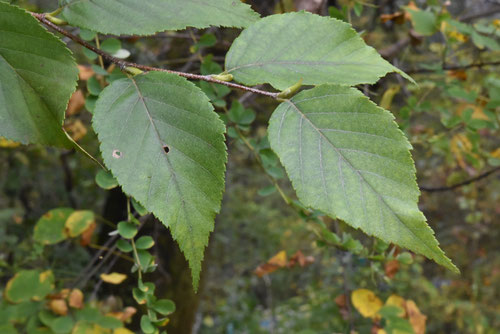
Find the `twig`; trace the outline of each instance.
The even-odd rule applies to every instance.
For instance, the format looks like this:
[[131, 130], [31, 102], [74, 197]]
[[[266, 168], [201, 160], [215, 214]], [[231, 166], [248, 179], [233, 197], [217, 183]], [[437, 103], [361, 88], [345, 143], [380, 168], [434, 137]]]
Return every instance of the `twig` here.
[[117, 58], [99, 49], [75, 35], [53, 23], [46, 18], [46, 14], [29, 13], [34, 17], [40, 21], [40, 22], [88, 49], [92, 51], [107, 60], [118, 65], [123, 71], [128, 67], [136, 68], [145, 71], [155, 71], [171, 73], [193, 80], [201, 80], [224, 85], [229, 87], [270, 97], [276, 99], [279, 93], [280, 92], [270, 92], [230, 82], [218, 80], [209, 75], [201, 75], [176, 71], [165, 69], [148, 66], [126, 61]]
[[500, 166], [497, 167], [492, 169], [478, 176], [462, 182], [451, 186], [435, 187], [436, 188], [420, 186], [420, 191], [431, 192], [441, 192], [448, 191], [470, 184], [476, 182], [493, 174], [499, 171], [500, 171]]

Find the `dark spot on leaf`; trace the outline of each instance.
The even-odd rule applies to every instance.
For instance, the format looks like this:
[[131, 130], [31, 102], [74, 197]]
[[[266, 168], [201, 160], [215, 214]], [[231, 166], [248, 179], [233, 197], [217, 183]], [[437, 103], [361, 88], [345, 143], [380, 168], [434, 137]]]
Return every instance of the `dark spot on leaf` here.
[[112, 155], [113, 157], [119, 159], [117, 158], [121, 158], [122, 154], [119, 150], [113, 150]]
[[164, 144], [163, 149], [166, 154], [169, 153], [170, 150], [168, 146], [166, 144], [165, 146]]

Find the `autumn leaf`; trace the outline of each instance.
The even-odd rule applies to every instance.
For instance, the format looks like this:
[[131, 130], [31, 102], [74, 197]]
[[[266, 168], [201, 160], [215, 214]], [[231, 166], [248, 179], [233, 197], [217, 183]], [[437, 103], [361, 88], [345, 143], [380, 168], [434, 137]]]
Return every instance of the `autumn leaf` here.
[[382, 23], [387, 23], [385, 22], [391, 21], [397, 24], [404, 24], [406, 20], [406, 16], [407, 16], [404, 12], [400, 11], [390, 14], [384, 14], [380, 15], [380, 19]]
[[289, 268], [293, 267], [298, 264], [300, 267], [304, 267], [310, 264], [314, 263], [315, 259], [311, 256], [304, 256], [304, 255], [299, 249], [289, 260], [287, 265]]
[[83, 94], [82, 90], [79, 89], [74, 92], [69, 101], [68, 106], [66, 110], [66, 116], [71, 116], [77, 114], [82, 110], [85, 105], [85, 98]]
[[370, 318], [376, 318], [378, 311], [382, 308], [383, 304], [381, 300], [371, 291], [367, 289], [357, 289], [352, 292], [351, 297], [352, 303], [353, 305], [363, 317]]
[[101, 280], [107, 283], [114, 284], [116, 285], [122, 283], [127, 277], [127, 275], [119, 273], [114, 272], [110, 274], [101, 274], [100, 276]]
[[7, 139], [3, 137], [0, 137], [0, 148], [15, 148], [21, 145], [20, 143], [10, 140]]
[[406, 303], [406, 311], [408, 315], [409, 320], [414, 330], [415, 334], [425, 334], [426, 322], [427, 317], [423, 314], [422, 314], [413, 300], [407, 300]]
[[106, 314], [109, 316], [111, 316], [123, 322], [129, 322], [129, 321], [133, 316], [133, 315], [137, 313], [137, 309], [133, 307], [126, 307], [123, 311], [119, 312], [113, 312]]
[[97, 226], [95, 222], [93, 222], [87, 229], [82, 232], [80, 241], [80, 245], [82, 246], [86, 246], [90, 244], [92, 236]]
[[95, 73], [90, 66], [78, 65], [79, 73], [79, 79], [83, 81], [85, 81], [91, 78]]
[[70, 307], [79, 309], [83, 308], [84, 304], [83, 302], [84, 300], [84, 296], [81, 290], [77, 289], [73, 289], [69, 295], [68, 300], [69, 298], [69, 305]]
[[64, 316], [68, 314], [68, 307], [66, 301], [63, 299], [54, 299], [49, 301], [49, 305], [48, 305], [51, 311], [55, 314]]
[[397, 273], [399, 270], [399, 261], [397, 260], [392, 260], [387, 262], [386, 262], [384, 267], [386, 276], [392, 279]]
[[259, 266], [255, 269], [254, 273], [259, 277], [269, 274], [277, 270], [277, 269], [285, 267], [287, 264], [286, 252], [285, 251], [281, 251], [275, 255], [266, 262], [266, 263]]

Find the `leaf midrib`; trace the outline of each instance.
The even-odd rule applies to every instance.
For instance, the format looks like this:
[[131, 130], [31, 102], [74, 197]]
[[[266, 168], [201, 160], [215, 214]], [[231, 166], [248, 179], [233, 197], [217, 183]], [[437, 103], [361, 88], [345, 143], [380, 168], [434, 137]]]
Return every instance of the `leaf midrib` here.
[[385, 67], [384, 65], [376, 64], [372, 64], [369, 62], [350, 62], [346, 61], [342, 62], [338, 61], [309, 61], [291, 60], [289, 61], [283, 60], [274, 61], [258, 62], [237, 66], [226, 71], [229, 73], [233, 71], [245, 68], [254, 67], [259, 67], [271, 65], [301, 65], [312, 66], [319, 65], [332, 66], [355, 65], [368, 65], [372, 67]]
[[[175, 171], [170, 161], [168, 156], [166, 154], [162, 154], [166, 161], [171, 174], [177, 191], [180, 196], [181, 202], [181, 206], [185, 216], [188, 217], [188, 211], [186, 208], [186, 204], [183, 193], [180, 188]], [[130, 78], [134, 85], [148, 117], [151, 125], [154, 130], [159, 144], [163, 143], [161, 137], [150, 112], [145, 101], [144, 97], [134, 78]], [[191, 236], [193, 227], [191, 223], [187, 219], [187, 225]], [[191, 242], [191, 245], [194, 249], [194, 242], [193, 238], [188, 238]], [[177, 214], [176, 222], [175, 225], [177, 225], [180, 214]]]
[[[438, 254], [427, 244], [425, 240], [416, 235], [414, 231], [407, 226], [401, 219], [398, 214], [394, 212], [392, 208], [389, 206], [385, 200], [374, 188], [356, 168], [352, 164], [330, 140], [329, 138], [325, 136], [305, 114], [290, 100], [286, 100], [299, 114], [303, 119], [307, 120], [313, 129], [318, 132], [318, 134], [324, 138], [336, 152], [347, 164], [370, 188], [377, 196], [382, 203], [388, 208], [391, 213], [399, 222], [403, 226], [417, 239], [421, 241], [430, 252], [439, 258], [439, 254]], [[302, 171], [302, 167], [300, 166], [300, 167]]]

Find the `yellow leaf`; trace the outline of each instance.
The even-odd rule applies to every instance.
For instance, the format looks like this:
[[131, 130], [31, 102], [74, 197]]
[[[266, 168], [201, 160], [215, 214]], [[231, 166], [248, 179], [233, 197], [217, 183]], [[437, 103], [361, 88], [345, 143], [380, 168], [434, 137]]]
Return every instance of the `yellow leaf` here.
[[287, 262], [286, 253], [285, 251], [280, 251], [280, 252], [273, 256], [268, 262], [269, 264], [276, 265], [280, 267], [284, 267], [285, 266]]
[[384, 93], [380, 102], [380, 107], [381, 107], [385, 109], [390, 110], [392, 103], [393, 100], [396, 94], [400, 91], [401, 87], [396, 85], [387, 89]]
[[401, 317], [405, 317], [406, 313], [405, 308], [405, 300], [401, 297], [397, 295], [393, 294], [394, 295], [389, 296], [385, 303], [386, 306], [395, 306], [401, 308], [401, 313], [399, 316]]
[[494, 151], [490, 153], [491, 157], [498, 159], [500, 159], [500, 148], [499, 148]]
[[114, 329], [113, 334], [134, 334], [133, 332], [125, 328], [116, 328], [118, 329]]
[[119, 273], [114, 272], [110, 274], [101, 274], [100, 277], [102, 281], [112, 284], [119, 284], [123, 282], [127, 277], [127, 275]]
[[412, 326], [415, 333], [416, 334], [425, 334], [426, 323], [426, 319], [427, 317], [423, 314], [421, 313], [414, 301], [410, 300], [409, 299], [406, 303], [406, 312], [407, 312], [410, 323]]
[[254, 272], [258, 277], [261, 277], [267, 274], [269, 274], [275, 271], [280, 268], [282, 268], [286, 266], [287, 262], [286, 252], [285, 251], [281, 251], [275, 255], [271, 258], [265, 263], [257, 267]]
[[11, 140], [9, 140], [3, 137], [0, 137], [0, 148], [15, 148], [21, 145], [20, 143], [15, 142]]
[[382, 301], [371, 291], [366, 289], [357, 289], [352, 292], [351, 298], [353, 306], [357, 309], [359, 313], [365, 317], [370, 318], [375, 318], [378, 312], [383, 305]]

